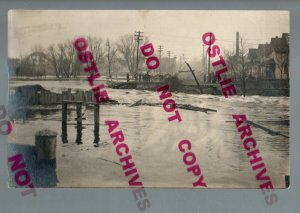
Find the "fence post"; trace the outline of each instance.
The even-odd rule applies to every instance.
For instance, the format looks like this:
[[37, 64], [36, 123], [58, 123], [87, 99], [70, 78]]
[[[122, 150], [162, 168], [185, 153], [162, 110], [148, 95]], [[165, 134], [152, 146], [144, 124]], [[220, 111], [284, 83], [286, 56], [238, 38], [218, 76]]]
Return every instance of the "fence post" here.
[[99, 112], [100, 104], [96, 103], [94, 106], [94, 142], [93, 142], [95, 147], [98, 147], [99, 145], [100, 138], [99, 135]]
[[72, 99], [71, 89], [69, 88], [67, 91], [67, 100], [71, 101]]
[[285, 187], [288, 188], [289, 188], [290, 184], [290, 177], [291, 176], [287, 175], [285, 177]]
[[67, 134], [67, 103], [64, 103], [63, 101], [62, 106], [62, 133], [61, 138], [62, 136], [62, 142], [64, 143], [68, 143]]
[[77, 103], [76, 105], [77, 121], [77, 132], [76, 143], [78, 144], [82, 144], [82, 103]]

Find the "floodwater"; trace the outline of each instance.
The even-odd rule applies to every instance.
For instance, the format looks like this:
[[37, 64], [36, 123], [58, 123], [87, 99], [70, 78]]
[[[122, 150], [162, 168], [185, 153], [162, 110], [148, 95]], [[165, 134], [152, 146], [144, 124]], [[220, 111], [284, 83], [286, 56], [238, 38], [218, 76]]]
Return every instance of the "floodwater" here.
[[[118, 120], [121, 125], [117, 128], [122, 130], [125, 136], [125, 141], [129, 146], [135, 163], [145, 187], [192, 187], [192, 183], [198, 179], [188, 172], [182, 160], [182, 154], [178, 149], [178, 144], [183, 138], [192, 141], [192, 150], [195, 154], [202, 171], [206, 183], [209, 188], [258, 188], [261, 183], [254, 178], [256, 174], [252, 170], [232, 117], [233, 114], [246, 114], [249, 120], [289, 137], [290, 97], [273, 97], [251, 96], [245, 97], [237, 96], [226, 99], [222, 96], [173, 93], [173, 99], [179, 104], [186, 104], [218, 110], [208, 113], [179, 109], [183, 122], [168, 122], [167, 118], [173, 114], [165, 112], [161, 106], [146, 106], [128, 107], [128, 105], [105, 105], [100, 107], [100, 129], [101, 145], [97, 148], [93, 148], [93, 111], [86, 108], [83, 124], [87, 124], [83, 132], [83, 145], [75, 145], [76, 130], [72, 125], [68, 126], [69, 144], [62, 144], [60, 137], [61, 131], [61, 111], [54, 112], [46, 116], [38, 113], [26, 122], [15, 122], [13, 133], [10, 137], [10, 142], [17, 143], [34, 143], [34, 133], [38, 130], [46, 127], [58, 132], [57, 158], [58, 164], [57, 170], [60, 187], [127, 187], [129, 178], [124, 176], [121, 166], [115, 163], [119, 161], [105, 125], [104, 120]], [[273, 136], [259, 128], [252, 127], [253, 136], [257, 142], [269, 175], [275, 188], [285, 188], [285, 176], [290, 174], [289, 163], [289, 138], [278, 135]], [[150, 91], [107, 89], [110, 98], [123, 103], [133, 103], [141, 99], [146, 103], [161, 103], [158, 93]], [[57, 92], [69, 88], [90, 90], [87, 81], [14, 81], [10, 85], [40, 84], [49, 90]], [[69, 121], [75, 123], [75, 113], [73, 110], [69, 117]]]

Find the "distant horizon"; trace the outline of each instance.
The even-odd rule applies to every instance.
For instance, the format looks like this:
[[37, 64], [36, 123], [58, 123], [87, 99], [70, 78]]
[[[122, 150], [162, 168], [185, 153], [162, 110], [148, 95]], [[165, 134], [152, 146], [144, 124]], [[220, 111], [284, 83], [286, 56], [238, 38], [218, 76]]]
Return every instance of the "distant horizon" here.
[[73, 40], [75, 37], [88, 35], [103, 38], [104, 46], [107, 38], [114, 42], [118, 41], [120, 36], [128, 34], [133, 35], [135, 31], [144, 31], [144, 37], [148, 37], [150, 42], [155, 46], [156, 50], [158, 45], [164, 45], [163, 57], [167, 51], [172, 51], [171, 57], [184, 55], [189, 60], [201, 60], [203, 53], [201, 37], [205, 32], [211, 31], [216, 35], [216, 39], [222, 50], [235, 51], [236, 31], [246, 38], [247, 49], [252, 48], [258, 48], [258, 44], [270, 43], [271, 39], [276, 36], [281, 37], [283, 33], [290, 33], [289, 24], [289, 11], [243, 11], [229, 10], [225, 11], [203, 10], [121, 10], [10, 10], [8, 14], [8, 58], [18, 58], [31, 52], [34, 46], [39, 45], [46, 49], [49, 45], [61, 43], [67, 40]]

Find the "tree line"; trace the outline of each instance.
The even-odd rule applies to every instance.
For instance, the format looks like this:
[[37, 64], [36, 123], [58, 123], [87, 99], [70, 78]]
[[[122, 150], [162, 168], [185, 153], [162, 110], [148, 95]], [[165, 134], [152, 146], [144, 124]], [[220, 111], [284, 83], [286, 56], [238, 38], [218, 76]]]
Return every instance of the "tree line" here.
[[[76, 78], [83, 74], [81, 65], [78, 60], [76, 52], [73, 46], [73, 40], [68, 40], [64, 42], [56, 44], [52, 44], [45, 48], [40, 45], [34, 46], [30, 52], [19, 59], [10, 59], [10, 71], [13, 76], [22, 77], [22, 76], [39, 77], [44, 77], [47, 75], [55, 75], [57, 79], [70, 78]], [[120, 37], [117, 41], [113, 42], [109, 39], [105, 39], [98, 37], [89, 36], [87, 37], [89, 44], [89, 50], [93, 53], [94, 59], [101, 70], [105, 72], [110, 79], [114, 75], [129, 73], [131, 76], [135, 76], [137, 72], [136, 67], [136, 59], [137, 43], [134, 39], [134, 36], [128, 34]], [[144, 58], [139, 53], [139, 67], [141, 68], [144, 63]], [[148, 39], [145, 37], [145, 44]]]

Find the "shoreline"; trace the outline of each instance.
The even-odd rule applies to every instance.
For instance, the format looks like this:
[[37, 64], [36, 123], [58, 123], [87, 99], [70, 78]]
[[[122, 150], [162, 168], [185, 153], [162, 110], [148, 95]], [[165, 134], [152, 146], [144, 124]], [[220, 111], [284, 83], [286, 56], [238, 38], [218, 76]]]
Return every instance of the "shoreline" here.
[[[156, 88], [165, 84], [168, 84], [171, 92], [179, 92], [189, 94], [197, 94], [201, 95], [202, 94], [217, 95], [221, 96], [223, 95], [218, 84], [202, 84], [201, 87], [202, 93], [196, 85], [186, 85], [178, 83], [176, 84], [166, 81], [164, 82], [146, 82], [148, 83], [142, 82], [108, 82], [107, 87], [111, 89], [132, 89], [139, 90], [156, 91]], [[271, 89], [254, 88], [250, 88], [245, 91], [247, 91], [246, 96], [251, 96], [255, 95], [262, 96], [275, 96], [280, 97], [282, 96], [289, 97], [289, 88]], [[242, 92], [240, 88], [239, 84], [237, 84], [237, 95], [242, 95]]]

